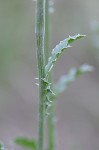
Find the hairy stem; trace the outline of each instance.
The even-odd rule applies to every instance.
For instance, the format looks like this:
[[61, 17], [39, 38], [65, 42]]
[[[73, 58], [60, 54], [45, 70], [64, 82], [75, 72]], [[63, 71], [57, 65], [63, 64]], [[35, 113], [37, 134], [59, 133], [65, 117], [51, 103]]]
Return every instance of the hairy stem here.
[[43, 79], [45, 78], [45, 64], [44, 47], [44, 40], [45, 24], [45, 0], [37, 0], [36, 5], [36, 36], [37, 52], [38, 67], [39, 81], [39, 102], [38, 123], [38, 146], [37, 150], [43, 150], [44, 136], [44, 109], [45, 93], [45, 87]]

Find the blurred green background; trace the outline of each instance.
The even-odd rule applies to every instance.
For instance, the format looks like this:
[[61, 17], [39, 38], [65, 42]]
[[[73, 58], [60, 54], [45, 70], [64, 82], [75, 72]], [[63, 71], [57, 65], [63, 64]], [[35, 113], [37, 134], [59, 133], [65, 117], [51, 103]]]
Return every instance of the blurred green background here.
[[[55, 12], [50, 16], [52, 32], [51, 33], [51, 47], [53, 48], [57, 43], [70, 35], [74, 35], [80, 33], [88, 36], [74, 43], [73, 47], [63, 54], [59, 61], [55, 66], [54, 71], [54, 81], [57, 81], [60, 76], [67, 73], [71, 67], [77, 67], [84, 63], [88, 63], [91, 65], [95, 66], [95, 72], [83, 75], [79, 78], [69, 87], [67, 91], [62, 94], [59, 98], [57, 105], [57, 115], [58, 119], [57, 126], [57, 145], [56, 143], [57, 150], [99, 150], [99, 76], [98, 78], [99, 70], [99, 0], [54, 0], [54, 4]], [[0, 0], [0, 140], [3, 141], [8, 149], [15, 148], [12, 144], [12, 140], [17, 136], [26, 136], [30, 138], [37, 137], [37, 98], [38, 100], [37, 92], [37, 88], [35, 84], [35, 77], [37, 77], [37, 69], [35, 41], [35, 2], [32, 0]]]

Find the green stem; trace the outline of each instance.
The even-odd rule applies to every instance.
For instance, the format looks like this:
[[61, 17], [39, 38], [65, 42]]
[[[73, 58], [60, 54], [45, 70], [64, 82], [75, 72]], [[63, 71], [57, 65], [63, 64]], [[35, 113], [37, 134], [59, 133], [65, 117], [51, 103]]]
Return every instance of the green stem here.
[[45, 22], [45, 0], [37, 0], [36, 5], [36, 36], [37, 52], [38, 67], [39, 81], [39, 104], [38, 121], [38, 146], [37, 150], [43, 150], [44, 136], [44, 109], [45, 93], [45, 85], [43, 80], [41, 79], [45, 78], [45, 64], [44, 47], [44, 38]]
[[48, 150], [55, 150], [55, 127], [54, 114], [54, 106], [52, 106], [50, 116], [48, 118]]
[[49, 33], [50, 35], [50, 30], [49, 17], [49, 13], [48, 8], [49, 10], [49, 6], [48, 2], [50, 1], [46, 0], [45, 1], [45, 54], [46, 58], [45, 56], [46, 65], [48, 63], [48, 59], [50, 54], [50, 38]]
[[[47, 0], [45, 0], [45, 54], [46, 58], [45, 56], [46, 60], [46, 64], [48, 61], [48, 60], [50, 53], [50, 22], [49, 7], [49, 1]], [[54, 103], [51, 109], [50, 114], [48, 117], [48, 150], [54, 150], [55, 146], [54, 147], [55, 143], [55, 131], [54, 116]], [[51, 81], [51, 75], [50, 73], [49, 77], [50, 83]]]

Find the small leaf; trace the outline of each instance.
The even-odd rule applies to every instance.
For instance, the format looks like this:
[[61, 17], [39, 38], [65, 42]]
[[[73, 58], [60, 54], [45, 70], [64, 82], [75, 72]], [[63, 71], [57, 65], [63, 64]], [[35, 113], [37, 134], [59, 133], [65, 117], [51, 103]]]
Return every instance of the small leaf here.
[[54, 86], [55, 94], [57, 95], [63, 92], [69, 85], [71, 83], [78, 77], [83, 74], [89, 72], [93, 71], [94, 68], [92, 66], [85, 64], [83, 65], [79, 68], [78, 69], [74, 68], [70, 70], [68, 74], [61, 77], [57, 84]]
[[55, 94], [52, 90], [51, 88], [51, 84], [48, 80], [46, 75], [46, 78], [42, 79], [45, 85], [45, 94], [46, 96], [45, 101], [44, 105], [45, 103], [45, 115], [47, 115], [47, 116], [51, 113], [49, 112], [51, 105], [52, 107], [52, 97], [56, 95]]
[[4, 150], [4, 146], [0, 141], [0, 150]]
[[81, 35], [80, 34], [73, 36], [69, 36], [69, 37], [62, 41], [57, 45], [56, 46], [52, 51], [51, 56], [50, 58], [49, 56], [48, 63], [45, 67], [45, 70], [47, 76], [49, 71], [50, 72], [53, 67], [54, 64], [57, 60], [64, 50], [70, 47], [71, 47], [70, 44], [78, 39], [79, 39], [85, 36], [86, 35]]
[[27, 148], [32, 150], [36, 150], [37, 145], [36, 144], [35, 140], [30, 140], [26, 138], [22, 137], [19, 137], [15, 139], [15, 143], [20, 146], [24, 148]]

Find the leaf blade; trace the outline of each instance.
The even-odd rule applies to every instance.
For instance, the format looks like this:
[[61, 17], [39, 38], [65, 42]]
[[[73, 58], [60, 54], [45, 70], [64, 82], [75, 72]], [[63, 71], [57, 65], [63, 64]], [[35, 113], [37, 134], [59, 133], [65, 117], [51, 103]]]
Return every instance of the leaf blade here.
[[76, 78], [85, 73], [92, 72], [94, 69], [94, 67], [86, 64], [81, 65], [79, 68], [74, 68], [70, 70], [68, 74], [61, 77], [59, 81], [58, 81], [54, 87], [55, 94], [56, 96], [63, 92], [71, 83], [75, 81]]
[[27, 138], [21, 137], [17, 137], [19, 138], [16, 138], [14, 142], [18, 145], [24, 148], [28, 148], [34, 150], [36, 150], [37, 146], [36, 148], [36, 144], [35, 140], [31, 140]]
[[48, 64], [45, 66], [45, 70], [47, 76], [48, 74], [51, 70], [53, 68], [54, 64], [57, 60], [64, 50], [70, 47], [71, 47], [70, 44], [75, 41], [83, 37], [85, 37], [85, 35], [82, 35], [78, 34], [74, 36], [69, 36], [69, 37], [62, 41], [59, 41], [61, 42], [57, 45], [56, 46], [52, 51], [51, 55], [48, 60]]

